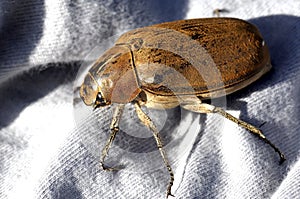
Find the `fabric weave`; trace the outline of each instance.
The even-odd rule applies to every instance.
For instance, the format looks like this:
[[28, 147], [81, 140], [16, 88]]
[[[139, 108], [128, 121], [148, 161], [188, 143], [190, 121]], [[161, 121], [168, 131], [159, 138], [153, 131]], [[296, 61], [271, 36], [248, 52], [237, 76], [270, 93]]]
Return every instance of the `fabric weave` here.
[[107, 159], [107, 164], [125, 167], [117, 172], [105, 172], [100, 169], [99, 160], [100, 154], [108, 136], [112, 113], [112, 107], [100, 109], [95, 112], [83, 105], [76, 89], [76, 78], [82, 74], [80, 66], [89, 64], [91, 60], [85, 57], [96, 47], [103, 52], [111, 43], [116, 36], [130, 29], [167, 21], [189, 18], [213, 17], [213, 9], [229, 9], [228, 13], [220, 13], [225, 17], [235, 17], [247, 20], [259, 28], [269, 48], [273, 67], [271, 71], [256, 82], [239, 92], [212, 102], [223, 105], [232, 114], [256, 126], [260, 126], [266, 136], [285, 153], [287, 161], [279, 166], [279, 157], [268, 145], [235, 124], [216, 115], [198, 115], [179, 108], [163, 111], [149, 110], [150, 117], [157, 123], [175, 174], [175, 184], [172, 190], [176, 198], [273, 198], [300, 198], [300, 165], [299, 161], [300, 141], [300, 104], [300, 47], [300, 4], [299, 0], [274, 1], [270, 0], [252, 1], [248, 0], [238, 1], [181, 0], [147, 1], [121, 1], [117, 0], [103, 1], [98, 0], [86, 1], [47, 0], [43, 1], [23, 0], [7, 1], [0, 1], [0, 198], [6, 199], [27, 198], [100, 198], [164, 198], [169, 176], [157, 149], [151, 133], [140, 124], [131, 105], [127, 106], [120, 126], [121, 131], [117, 136]]

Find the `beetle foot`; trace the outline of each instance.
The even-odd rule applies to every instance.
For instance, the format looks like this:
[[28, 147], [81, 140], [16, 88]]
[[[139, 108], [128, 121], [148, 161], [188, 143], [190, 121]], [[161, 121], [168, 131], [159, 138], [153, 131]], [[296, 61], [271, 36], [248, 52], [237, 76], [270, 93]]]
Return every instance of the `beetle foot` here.
[[176, 197], [170, 192], [168, 192], [166, 198], [168, 199], [169, 196]]
[[266, 138], [264, 138], [264, 141], [272, 147], [275, 151], [276, 152], [277, 152], [280, 158], [279, 164], [281, 165], [286, 159], [283, 153], [270, 141]]
[[167, 190], [166, 198], [168, 199], [169, 196], [175, 197], [171, 192], [171, 186], [169, 186]]

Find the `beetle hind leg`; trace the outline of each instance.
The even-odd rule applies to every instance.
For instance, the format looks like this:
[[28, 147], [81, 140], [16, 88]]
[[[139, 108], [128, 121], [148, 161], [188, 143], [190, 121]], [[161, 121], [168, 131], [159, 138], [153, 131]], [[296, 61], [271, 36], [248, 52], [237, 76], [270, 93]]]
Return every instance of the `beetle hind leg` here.
[[222, 108], [216, 107], [212, 105], [204, 103], [199, 103], [195, 104], [191, 103], [186, 103], [188, 104], [182, 104], [182, 107], [188, 110], [199, 113], [217, 113], [230, 120], [249, 131], [253, 134], [257, 136], [268, 144], [279, 154], [280, 158], [280, 164], [284, 162], [285, 161], [285, 157], [283, 153], [269, 140], [266, 137], [260, 129], [250, 124], [239, 119], [228, 113], [224, 110]]
[[165, 152], [163, 148], [163, 144], [160, 137], [159, 132], [156, 127], [154, 123], [152, 121], [147, 115], [147, 114], [143, 112], [139, 103], [140, 102], [135, 102], [135, 106], [136, 112], [141, 122], [152, 131], [154, 137], [157, 144], [157, 146], [163, 159], [164, 163], [167, 168], [170, 175], [170, 179], [169, 184], [167, 188], [167, 193], [166, 197], [168, 198], [169, 194], [170, 196], [174, 196], [171, 192], [171, 188], [173, 184], [174, 180], [174, 174], [168, 160]]
[[103, 170], [108, 171], [114, 171], [119, 170], [118, 168], [114, 168], [106, 166], [104, 164], [105, 157], [106, 157], [108, 153], [110, 148], [111, 148], [112, 143], [115, 138], [115, 137], [119, 130], [119, 122], [123, 112], [125, 105], [121, 104], [122, 105], [119, 105], [115, 108], [113, 117], [110, 128], [111, 132], [110, 136], [105, 145], [105, 146], [102, 151], [100, 162], [100, 164]]

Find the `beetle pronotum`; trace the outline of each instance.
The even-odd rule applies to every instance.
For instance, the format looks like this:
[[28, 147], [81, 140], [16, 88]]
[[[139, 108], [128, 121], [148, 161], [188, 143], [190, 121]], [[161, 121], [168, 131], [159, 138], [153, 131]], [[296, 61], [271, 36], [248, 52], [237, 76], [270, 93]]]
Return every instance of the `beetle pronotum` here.
[[[203, 99], [214, 98], [235, 92], [255, 81], [268, 71], [271, 67], [268, 49], [257, 28], [251, 24], [242, 20], [230, 18], [210, 18], [206, 19], [194, 19], [169, 22], [136, 29], [123, 34], [116, 42], [114, 46], [104, 53], [93, 65], [86, 76], [80, 90], [80, 95], [85, 104], [97, 108], [117, 103], [110, 127], [111, 134], [102, 152], [101, 159], [101, 165], [104, 170], [114, 170], [104, 165], [104, 160], [119, 129], [119, 123], [125, 104], [130, 103], [134, 104], [138, 117], [142, 123], [152, 131], [161, 155], [170, 175], [170, 180], [167, 189], [167, 198], [170, 194], [174, 179], [174, 175], [166, 155], [156, 126], [143, 110], [141, 106], [153, 108], [172, 108], [179, 105], [188, 110], [199, 113], [217, 113], [245, 128], [266, 142], [279, 154], [281, 163], [285, 160], [283, 153], [265, 137], [260, 129], [233, 116], [218, 107], [202, 102]], [[181, 38], [189, 38], [188, 42]], [[183, 56], [178, 54], [178, 49]], [[204, 50], [198, 51], [199, 47]]]

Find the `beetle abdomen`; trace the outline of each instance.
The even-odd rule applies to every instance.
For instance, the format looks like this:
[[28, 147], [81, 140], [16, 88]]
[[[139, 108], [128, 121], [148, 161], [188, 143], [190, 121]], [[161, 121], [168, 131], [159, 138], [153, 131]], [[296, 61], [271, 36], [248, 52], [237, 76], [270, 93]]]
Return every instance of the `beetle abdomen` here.
[[131, 45], [135, 66], [140, 83], [145, 90], [162, 96], [169, 95], [183, 95], [196, 94], [204, 97], [219, 96], [218, 90], [225, 89], [227, 94], [235, 91], [253, 82], [263, 74], [270, 69], [268, 49], [265, 43], [256, 27], [249, 23], [238, 19], [226, 18], [210, 18], [206, 19], [199, 19], [183, 20], [159, 24], [130, 31], [121, 36], [116, 44], [125, 43]]

